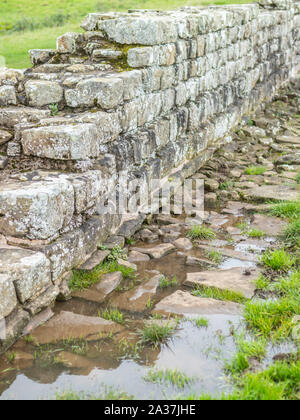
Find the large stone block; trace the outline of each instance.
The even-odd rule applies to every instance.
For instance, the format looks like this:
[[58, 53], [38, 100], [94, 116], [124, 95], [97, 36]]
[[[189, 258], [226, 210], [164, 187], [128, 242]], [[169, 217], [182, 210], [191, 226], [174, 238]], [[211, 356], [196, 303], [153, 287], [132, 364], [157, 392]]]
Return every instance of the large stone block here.
[[24, 303], [28, 300], [37, 295], [47, 287], [51, 286], [51, 282], [50, 263], [44, 254], [23, 249], [11, 248], [0, 248], [0, 278], [5, 274], [9, 276], [10, 282], [15, 285], [18, 298], [21, 303]]
[[34, 80], [32, 81], [28, 81], [25, 85], [25, 90], [28, 101], [30, 106], [35, 106], [40, 107], [51, 104], [56, 104], [62, 101], [63, 97], [63, 90], [61, 86], [57, 82], [38, 80]]
[[[14, 310], [17, 305], [17, 299], [15, 290], [12, 278], [11, 278], [9, 273], [0, 273], [0, 297], [1, 295], [0, 304], [0, 321], [7, 316]], [[1, 259], [1, 248], [0, 250], [0, 261]], [[2, 267], [2, 263], [0, 269], [0, 271]]]
[[64, 179], [57, 179], [49, 177], [43, 181], [23, 182], [8, 182], [0, 186], [0, 233], [11, 236], [22, 238], [48, 240], [58, 236], [60, 231], [68, 226], [72, 218], [74, 209], [74, 191], [72, 185]]
[[13, 86], [3, 85], [5, 86], [0, 87], [0, 106], [16, 105], [17, 103], [17, 101], [15, 89]]
[[76, 124], [72, 125], [52, 126], [33, 128], [23, 131], [22, 141], [23, 151], [25, 155], [29, 155], [52, 159], [67, 160], [81, 160], [99, 156], [99, 147], [97, 135], [97, 127], [93, 124]]
[[112, 109], [119, 105], [123, 99], [123, 82], [120, 78], [114, 77], [101, 77], [97, 78], [92, 78], [79, 82], [75, 89], [66, 90], [65, 97], [67, 105], [73, 108], [82, 107], [89, 107], [98, 106], [104, 109]]

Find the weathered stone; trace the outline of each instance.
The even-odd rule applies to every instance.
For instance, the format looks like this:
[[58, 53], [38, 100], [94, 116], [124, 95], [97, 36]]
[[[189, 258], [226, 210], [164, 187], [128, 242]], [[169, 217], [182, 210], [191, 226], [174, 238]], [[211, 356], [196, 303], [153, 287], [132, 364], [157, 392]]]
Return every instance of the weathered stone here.
[[75, 53], [76, 49], [76, 40], [80, 34], [72, 32], [68, 32], [57, 39], [57, 50], [61, 53]]
[[294, 165], [300, 165], [300, 153], [297, 152], [293, 154], [285, 154], [281, 156], [276, 160], [276, 164], [279, 165], [285, 164]]
[[30, 81], [25, 84], [25, 90], [30, 106], [40, 107], [51, 104], [57, 104], [61, 102], [63, 98], [63, 90], [61, 86], [57, 83], [48, 81], [34, 80], [35, 81]]
[[93, 78], [81, 81], [74, 90], [66, 90], [65, 95], [67, 105], [73, 108], [82, 107], [89, 107], [98, 106], [104, 109], [112, 109], [119, 105], [123, 99], [123, 81], [116, 77], [99, 78]]
[[158, 289], [161, 277], [162, 277], [160, 273], [149, 280], [134, 289], [127, 292], [123, 293], [115, 298], [112, 302], [113, 307], [117, 307], [118, 309], [129, 310], [133, 312], [141, 312], [147, 309], [147, 306], [151, 300], [156, 294]]
[[142, 224], [145, 219], [145, 215], [141, 214], [140, 215], [134, 216], [126, 215], [123, 219], [120, 227], [118, 231], [118, 235], [123, 236], [127, 239], [129, 239], [133, 236], [136, 231], [138, 231]]
[[276, 138], [276, 140], [278, 143], [290, 145], [293, 144], [297, 146], [300, 146], [300, 136], [280, 136]]
[[217, 265], [207, 260], [195, 257], [189, 256], [188, 256], [186, 260], [186, 265], [193, 266], [200, 266], [204, 268], [215, 268], [216, 266]]
[[8, 158], [1, 156], [0, 157], [0, 169], [5, 169], [8, 163]]
[[141, 47], [139, 48], [133, 48], [128, 51], [128, 58], [127, 56], [128, 65], [134, 68], [145, 67], [155, 64], [155, 58], [157, 62], [158, 65], [158, 57], [155, 57], [155, 52], [154, 48], [150, 47]]
[[150, 257], [147, 255], [136, 251], [132, 251], [129, 253], [128, 260], [128, 261], [132, 263], [139, 262], [145, 262], [150, 261]]
[[206, 179], [205, 182], [205, 189], [208, 191], [214, 192], [218, 190], [219, 188], [219, 184], [216, 180], [212, 179]]
[[18, 308], [7, 318], [5, 320], [5, 337], [0, 338], [0, 353], [5, 351], [17, 341], [26, 325], [28, 324], [30, 317], [28, 313], [20, 308]]
[[35, 341], [41, 345], [54, 342], [60, 341], [71, 338], [74, 339], [83, 339], [89, 341], [98, 340], [101, 333], [103, 334], [116, 333], [121, 331], [123, 327], [111, 321], [107, 321], [99, 317], [91, 317], [63, 311], [56, 315], [44, 325], [34, 330], [31, 334]]
[[207, 193], [209, 194], [205, 194], [205, 204], [206, 208], [215, 208], [216, 206], [218, 201], [216, 193]]
[[295, 186], [280, 185], [278, 186], [264, 186], [256, 187], [245, 192], [245, 198], [249, 200], [268, 201], [276, 199], [276, 200], [289, 201], [294, 201], [298, 199], [299, 194], [300, 190]]
[[189, 250], [193, 248], [193, 244], [189, 239], [185, 238], [180, 238], [173, 242], [173, 246], [174, 244], [176, 248], [180, 249]]
[[251, 224], [251, 228], [257, 229], [271, 236], [277, 236], [283, 233], [284, 229], [285, 228], [287, 224], [284, 220], [280, 219], [281, 218], [267, 216], [259, 214], [255, 214], [253, 220]]
[[10, 132], [2, 130], [0, 130], [0, 145], [7, 143], [8, 141], [12, 139], [13, 136], [12, 135]]
[[15, 89], [13, 86], [0, 86], [0, 106], [16, 105], [17, 103], [17, 101]]
[[69, 160], [79, 160], [98, 157], [100, 153], [97, 135], [97, 127], [93, 124], [76, 124], [72, 125], [56, 126], [34, 128], [23, 131], [22, 142], [23, 150], [25, 155], [29, 155], [52, 159]]
[[11, 281], [14, 282], [19, 301], [23, 303], [38, 294], [38, 293], [52, 284], [50, 272], [50, 263], [44, 255], [30, 250], [9, 248], [0, 248], [0, 259], [1, 263], [0, 268], [0, 272], [9, 275]]
[[170, 244], [161, 244], [151, 248], [132, 248], [132, 252], [133, 251], [139, 252], [147, 255], [154, 259], [159, 259], [171, 253], [176, 249], [174, 245]]
[[178, 290], [178, 291], [167, 297], [158, 303], [155, 307], [154, 312], [169, 315], [167, 314], [194, 315], [241, 315], [241, 305], [231, 302], [227, 302], [204, 298], [196, 297], [187, 292], [185, 292]]
[[114, 236], [110, 236], [103, 244], [103, 246], [110, 250], [111, 250], [116, 247], [118, 247], [123, 248], [125, 244], [125, 238], [121, 236], [117, 236], [113, 235]]
[[24, 330], [23, 329], [22, 335], [27, 335], [31, 333], [31, 331], [32, 331], [45, 323], [51, 319], [54, 315], [54, 314], [50, 307], [48, 307], [48, 308], [33, 317], [28, 324]]
[[137, 271], [137, 266], [134, 264], [126, 260], [120, 258], [120, 259], [117, 260], [118, 264], [119, 265], [134, 271]]
[[14, 287], [13, 280], [11, 278], [9, 273], [0, 273], [0, 294], [1, 298], [0, 305], [0, 322], [6, 317], [14, 310], [17, 305], [17, 301], [16, 292]]
[[74, 209], [74, 193], [71, 184], [62, 179], [49, 178], [44, 181], [16, 183], [11, 182], [0, 186], [0, 232], [6, 235], [21, 237], [26, 237], [30, 239], [49, 239], [57, 236], [59, 231], [65, 227], [70, 223]]
[[79, 269], [85, 271], [89, 272], [96, 268], [99, 265], [107, 258], [110, 253], [109, 251], [105, 251], [97, 250], [86, 262], [79, 267]]
[[259, 275], [258, 270], [246, 270], [243, 268], [234, 268], [227, 270], [218, 270], [196, 273], [188, 273], [187, 278], [184, 284], [190, 287], [209, 287], [216, 288], [222, 290], [229, 290], [242, 295], [247, 298], [253, 298], [256, 288], [254, 282], [258, 279]]

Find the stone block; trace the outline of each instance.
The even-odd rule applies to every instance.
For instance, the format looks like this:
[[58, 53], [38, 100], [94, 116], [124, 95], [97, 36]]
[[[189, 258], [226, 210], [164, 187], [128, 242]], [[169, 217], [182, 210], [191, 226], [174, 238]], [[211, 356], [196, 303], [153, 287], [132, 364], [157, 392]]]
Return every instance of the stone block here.
[[0, 106], [16, 105], [17, 103], [15, 88], [12, 86], [5, 85], [0, 87]]
[[61, 86], [57, 82], [37, 80], [29, 81], [25, 84], [25, 90], [28, 101], [30, 106], [42, 107], [46, 105], [57, 104], [61, 102], [63, 98], [63, 90]]

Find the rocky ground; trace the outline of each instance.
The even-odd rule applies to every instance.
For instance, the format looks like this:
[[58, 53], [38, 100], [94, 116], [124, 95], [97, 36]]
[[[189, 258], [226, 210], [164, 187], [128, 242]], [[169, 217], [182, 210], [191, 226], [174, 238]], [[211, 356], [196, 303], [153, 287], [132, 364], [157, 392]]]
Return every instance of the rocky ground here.
[[119, 398], [162, 398], [186, 397], [193, 398], [266, 399], [300, 399], [299, 331], [300, 303], [299, 298], [300, 194], [300, 82], [296, 81], [278, 93], [274, 101], [250, 119], [245, 119], [233, 137], [194, 178], [205, 179], [205, 211], [202, 220], [197, 213], [180, 216], [153, 215], [127, 242], [122, 236], [112, 237], [70, 278], [73, 300], [56, 304], [53, 313], [50, 309], [39, 316], [50, 321], [38, 327], [43, 319], [35, 319], [23, 338], [0, 360], [2, 398], [34, 396], [44, 398], [54, 397], [58, 391], [58, 398], [87, 398], [101, 393]]

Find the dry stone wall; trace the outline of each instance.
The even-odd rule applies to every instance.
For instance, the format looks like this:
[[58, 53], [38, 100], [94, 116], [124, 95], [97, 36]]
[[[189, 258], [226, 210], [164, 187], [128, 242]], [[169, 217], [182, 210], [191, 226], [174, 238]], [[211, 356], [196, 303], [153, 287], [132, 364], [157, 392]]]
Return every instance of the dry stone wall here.
[[98, 204], [108, 199], [121, 171], [125, 170], [143, 186], [154, 179], [172, 176], [183, 180], [198, 170], [221, 144], [231, 140], [230, 133], [242, 118], [273, 97], [279, 87], [294, 75], [299, 65], [300, 37], [300, 3], [282, 0], [262, 0], [262, 4], [238, 5], [202, 8], [190, 7], [171, 12], [131, 10], [127, 13], [89, 14], [83, 23], [84, 33], [68, 33], [58, 38], [56, 50], [30, 50], [33, 68], [26, 70], [0, 69], [0, 278], [0, 319], [6, 319], [8, 338], [2, 343], [5, 347], [19, 335], [30, 318], [51, 304], [66, 286], [65, 279], [71, 269], [82, 264], [109, 235], [115, 233], [129, 237], [145, 215], [122, 223], [120, 215], [97, 215]]

